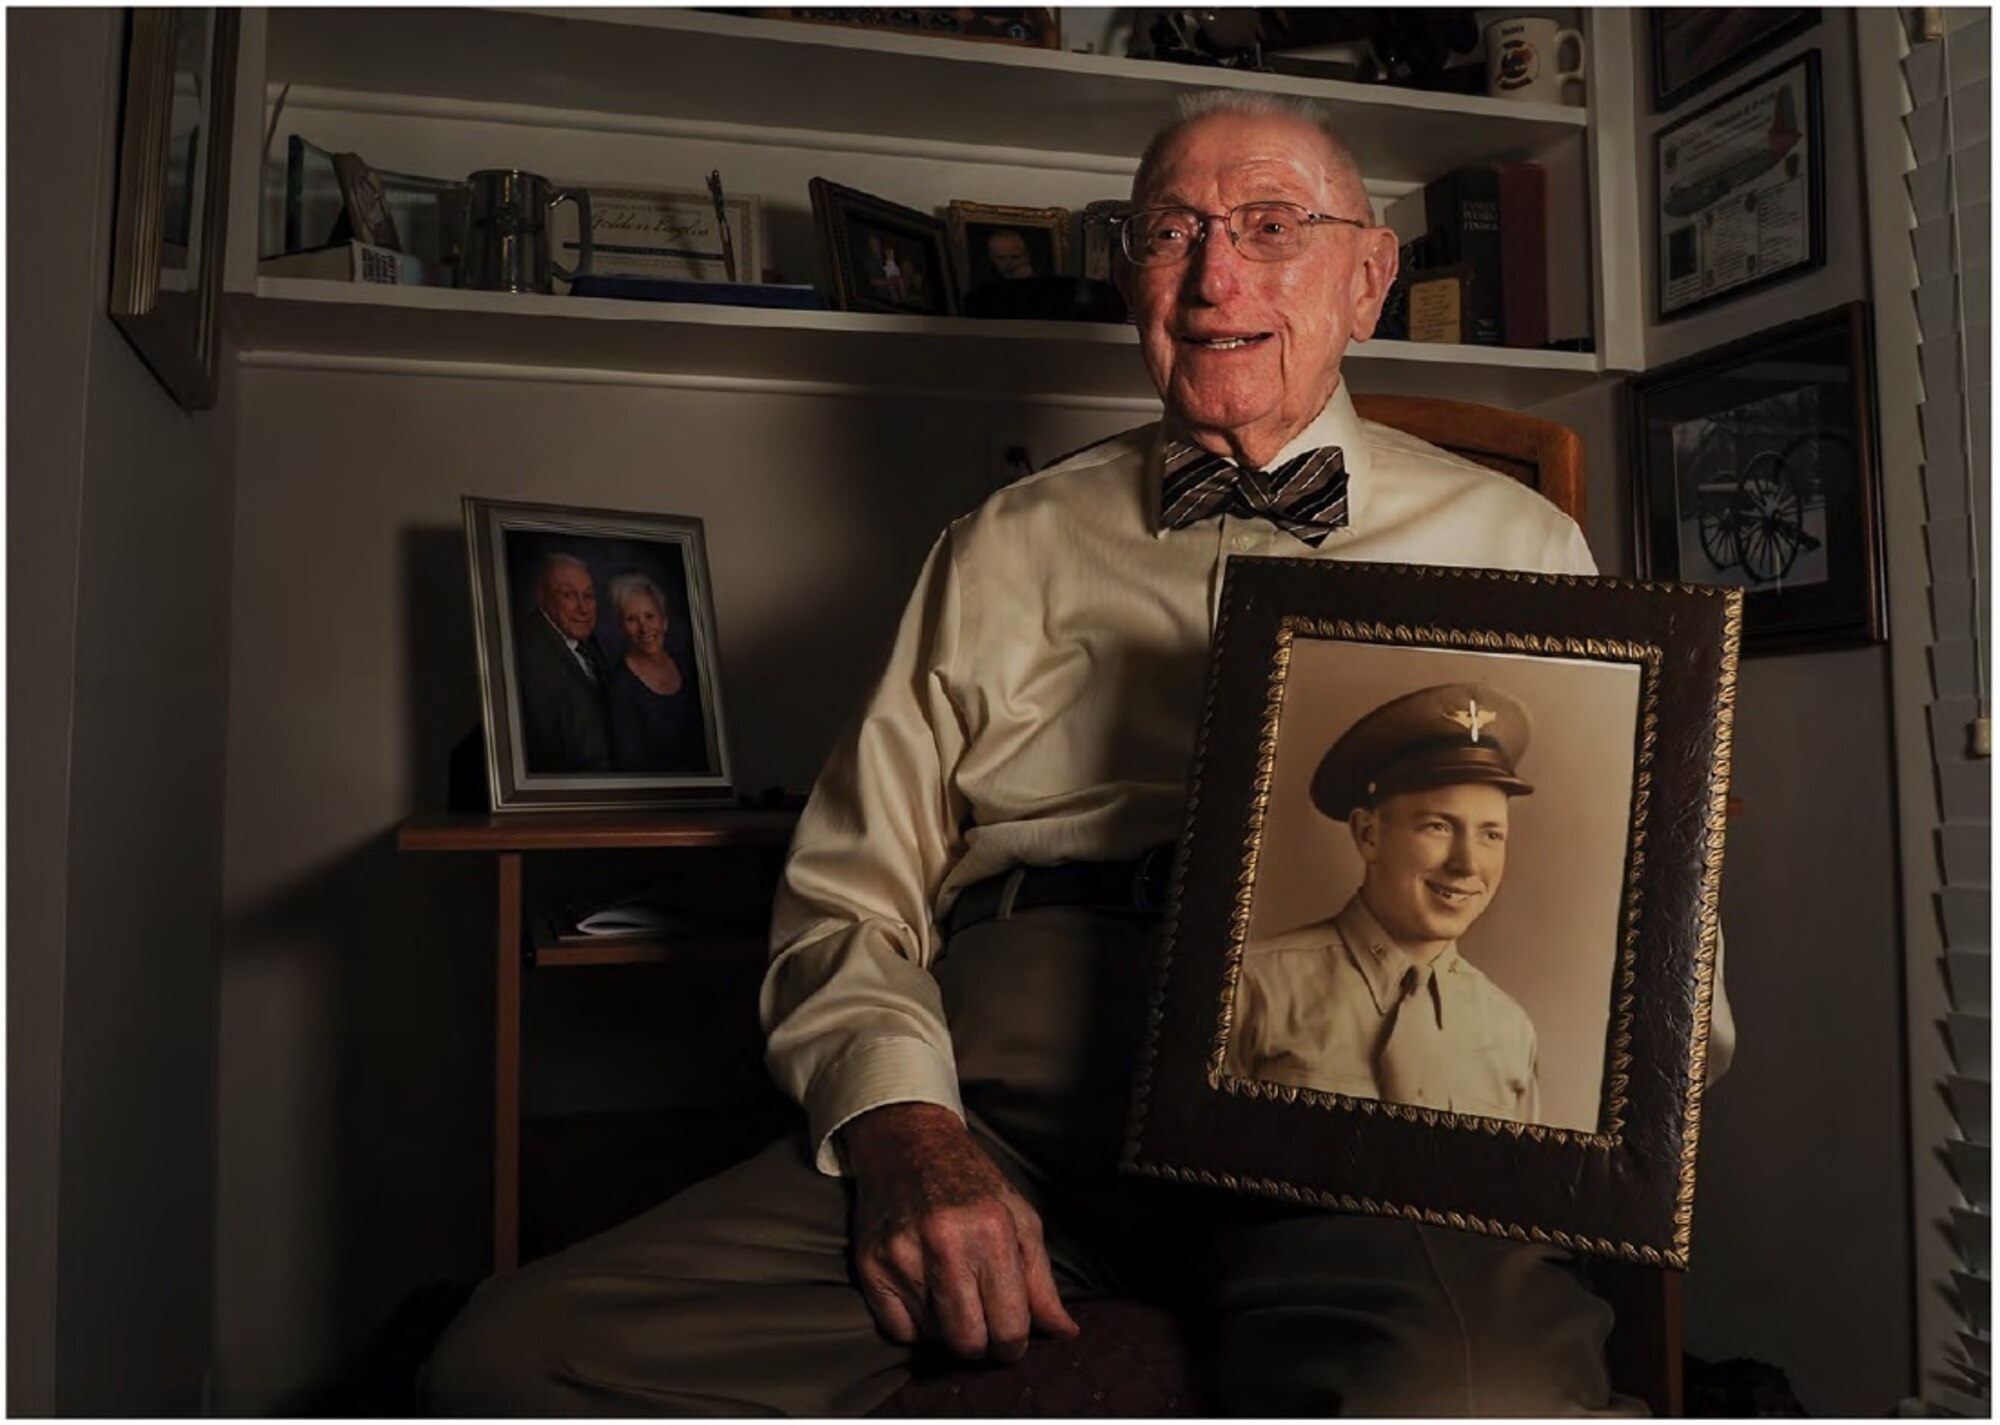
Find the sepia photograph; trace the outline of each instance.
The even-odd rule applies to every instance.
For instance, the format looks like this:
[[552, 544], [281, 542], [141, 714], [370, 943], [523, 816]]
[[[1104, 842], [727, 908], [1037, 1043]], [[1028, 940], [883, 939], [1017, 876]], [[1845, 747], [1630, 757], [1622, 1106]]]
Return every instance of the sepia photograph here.
[[1718, 942], [1716, 918], [1743, 600], [1740, 589], [1441, 567], [1251, 558], [1232, 560], [1221, 594], [1205, 716], [1128, 1125], [1126, 1171], [1351, 1212], [1382, 1213], [1661, 1265], [1684, 1266]]
[[711, 600], [700, 521], [678, 517], [516, 505], [467, 498], [465, 502], [488, 748], [489, 789], [495, 811], [519, 805], [544, 808], [728, 799], [729, 788]]
[[1239, 968], [1224, 1071], [1244, 1079], [1585, 1132], [1598, 1129], [1639, 702], [1636, 665], [1300, 638], [1293, 644], [1249, 931]]

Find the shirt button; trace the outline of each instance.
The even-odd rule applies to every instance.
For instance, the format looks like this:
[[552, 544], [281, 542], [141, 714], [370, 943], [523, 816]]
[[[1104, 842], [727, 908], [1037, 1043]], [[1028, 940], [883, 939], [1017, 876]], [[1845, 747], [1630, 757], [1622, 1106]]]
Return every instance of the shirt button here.
[[1240, 552], [1250, 550], [1256, 544], [1252, 535], [1240, 533], [1232, 537], [1231, 544], [1234, 549]]

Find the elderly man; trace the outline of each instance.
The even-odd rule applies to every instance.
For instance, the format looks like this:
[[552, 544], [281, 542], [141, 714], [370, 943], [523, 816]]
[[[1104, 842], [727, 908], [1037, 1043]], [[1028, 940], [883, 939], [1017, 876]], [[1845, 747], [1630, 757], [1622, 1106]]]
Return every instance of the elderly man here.
[[617, 1230], [485, 1287], [434, 1358], [430, 1387], [440, 1407], [473, 1412], [867, 1412], [902, 1383], [920, 1349], [1012, 1360], [1036, 1333], [1073, 1333], [1064, 1298], [1141, 1290], [1169, 1296], [1201, 1323], [1219, 1409], [1258, 1414], [1549, 1413], [1610, 1405], [1601, 1352], [1609, 1315], [1557, 1252], [1392, 1220], [1298, 1210], [1121, 1176], [1116, 1167], [1157, 922], [1145, 872], [1180, 829], [1218, 585], [1233, 553], [1591, 570], [1575, 525], [1526, 488], [1357, 417], [1340, 378], [1347, 343], [1369, 336], [1396, 270], [1396, 237], [1377, 225], [1349, 154], [1314, 118], [1249, 94], [1198, 97], [1141, 157], [1119, 275], [1168, 417], [1015, 483], [945, 531], [927, 561], [869, 706], [828, 762], [800, 824], [780, 894], [762, 1003], [772, 1072], [806, 1109], [808, 1143], [783, 1143]]
[[536, 606], [516, 628], [516, 655], [526, 768], [532, 774], [606, 772], [611, 767], [604, 687], [609, 667], [596, 638], [597, 604], [594, 577], [581, 558], [554, 552], [542, 560], [536, 584]]
[[1534, 1024], [1519, 1004], [1458, 952], [1458, 941], [1491, 903], [1505, 873], [1511, 799], [1534, 791], [1516, 772], [1531, 735], [1527, 709], [1509, 693], [1484, 684], [1457, 683], [1422, 688], [1391, 700], [1359, 719], [1330, 746], [1313, 778], [1311, 798], [1322, 814], [1348, 825], [1364, 867], [1361, 887], [1332, 919], [1248, 944], [1244, 953], [1225, 1068], [1242, 1078], [1521, 1122], [1540, 1122]]

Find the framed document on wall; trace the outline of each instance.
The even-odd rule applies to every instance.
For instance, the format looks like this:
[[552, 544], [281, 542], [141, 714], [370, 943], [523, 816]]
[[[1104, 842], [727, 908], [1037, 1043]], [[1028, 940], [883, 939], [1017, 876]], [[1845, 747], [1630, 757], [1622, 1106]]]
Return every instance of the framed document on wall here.
[[1823, 126], [1819, 53], [1810, 51], [1659, 132], [1655, 140], [1656, 247], [1659, 318], [1670, 320], [1822, 266], [1825, 260]]

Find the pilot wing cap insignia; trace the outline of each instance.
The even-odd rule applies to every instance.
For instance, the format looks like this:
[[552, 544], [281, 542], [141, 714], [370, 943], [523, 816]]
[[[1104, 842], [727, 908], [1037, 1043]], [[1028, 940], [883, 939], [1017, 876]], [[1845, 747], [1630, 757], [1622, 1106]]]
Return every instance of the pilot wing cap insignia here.
[[1496, 711], [1481, 709], [1476, 698], [1468, 700], [1467, 706], [1461, 710], [1449, 710], [1445, 716], [1467, 730], [1473, 743], [1479, 743], [1482, 730], [1496, 720], [1499, 715]]

